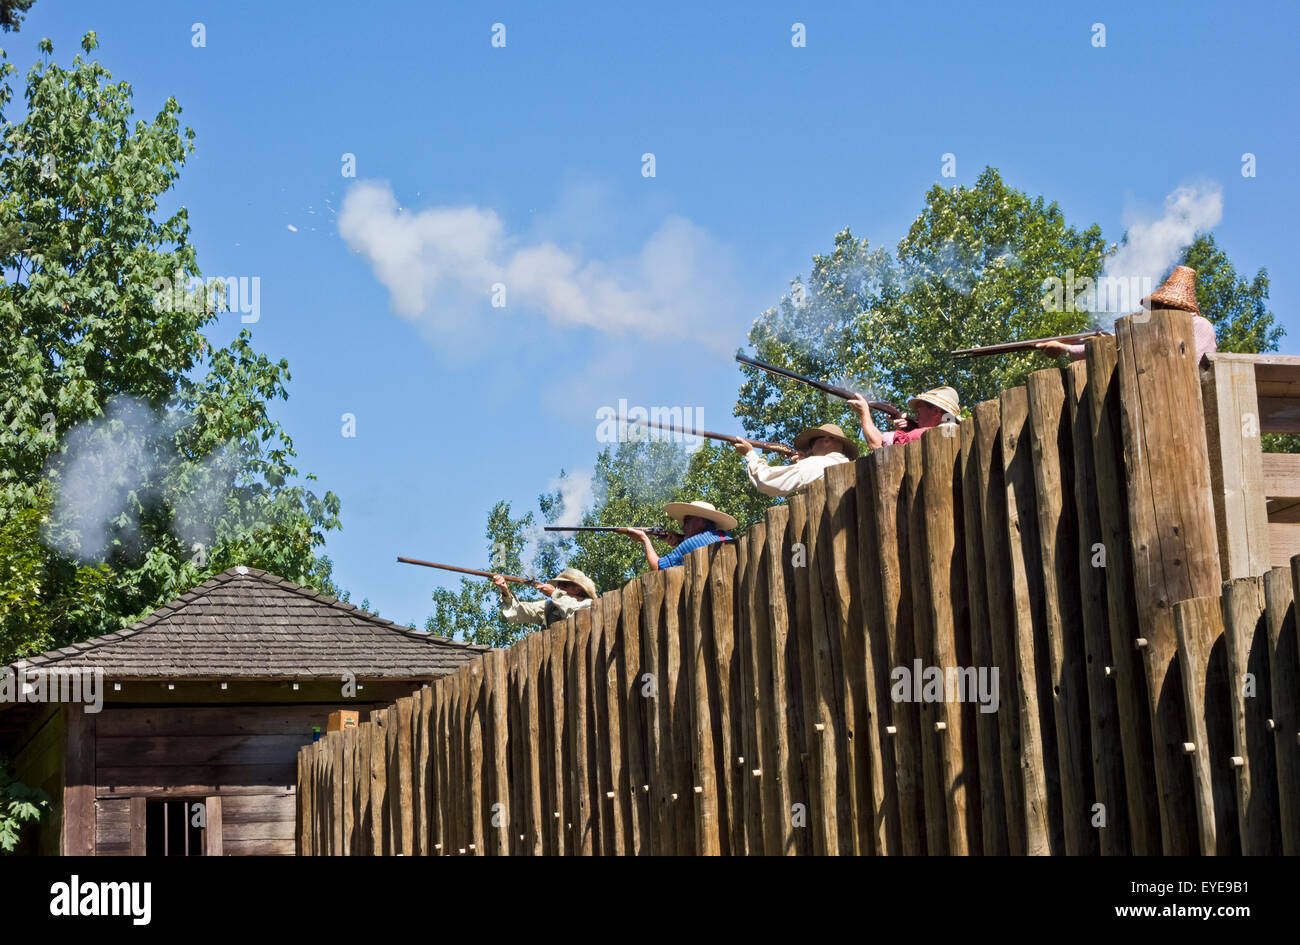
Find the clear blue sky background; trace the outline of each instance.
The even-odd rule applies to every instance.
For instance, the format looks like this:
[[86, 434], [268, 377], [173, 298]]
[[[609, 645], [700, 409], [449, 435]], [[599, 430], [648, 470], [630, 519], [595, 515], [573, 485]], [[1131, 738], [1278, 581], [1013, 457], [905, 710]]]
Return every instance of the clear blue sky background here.
[[[1300, 16], [1295, 2], [1233, 6], [1198, 3], [953, 3], [537, 4], [104, 2], [38, 0], [19, 33], [0, 37], [22, 77], [46, 35], [65, 64], [88, 28], [99, 32], [99, 59], [134, 87], [137, 113], [148, 118], [172, 95], [197, 134], [197, 152], [183, 172], [175, 198], [189, 209], [204, 274], [259, 276], [262, 319], [252, 327], [256, 346], [292, 365], [291, 399], [275, 411], [295, 440], [302, 467], [342, 497], [344, 529], [328, 540], [340, 584], [390, 618], [423, 626], [436, 573], [394, 564], [395, 554], [485, 564], [484, 515], [499, 496], [528, 509], [560, 469], [589, 470], [597, 451], [594, 409], [617, 402], [701, 406], [714, 427], [727, 427], [740, 376], [725, 354], [701, 345], [559, 323], [517, 306], [495, 314], [471, 305], [412, 320], [393, 313], [388, 288], [339, 234], [335, 211], [359, 180], [389, 184], [404, 212], [469, 204], [493, 213], [521, 245], [551, 239], [584, 262], [632, 258], [668, 218], [686, 218], [731, 267], [712, 287], [710, 326], [738, 347], [752, 321], [844, 226], [892, 249], [921, 208], [946, 151], [957, 156], [957, 183], [971, 184], [985, 164], [998, 167], [1010, 185], [1058, 202], [1077, 227], [1096, 222], [1116, 241], [1133, 213], [1154, 212], [1179, 184], [1219, 182], [1225, 213], [1214, 233], [1242, 272], [1270, 269], [1273, 310], [1290, 334], [1282, 349], [1300, 352], [1295, 225], [1300, 218], [1295, 43]], [[1241, 154], [1257, 154], [1258, 177], [1241, 177]], [[341, 177], [341, 155], [356, 154], [357, 181]], [[212, 334], [225, 342], [240, 325], [228, 314]], [[806, 24], [807, 48], [791, 47], [792, 23]], [[490, 46], [492, 23], [506, 24], [507, 47]], [[657, 177], [641, 176], [642, 153], [656, 154]], [[357, 415], [357, 437], [341, 436], [343, 413]], [[1090, 45], [1095, 22], [1106, 24], [1106, 48]], [[192, 23], [205, 24], [206, 48], [191, 45]]]

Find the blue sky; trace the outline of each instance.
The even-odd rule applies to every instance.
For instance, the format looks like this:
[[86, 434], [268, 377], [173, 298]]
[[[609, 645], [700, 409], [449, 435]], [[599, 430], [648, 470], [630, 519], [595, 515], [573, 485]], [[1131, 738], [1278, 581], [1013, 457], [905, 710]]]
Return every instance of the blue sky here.
[[[740, 377], [729, 357], [752, 322], [844, 227], [892, 249], [920, 209], [947, 152], [956, 156], [956, 183], [971, 184], [985, 165], [996, 166], [1012, 186], [1057, 201], [1076, 227], [1096, 222], [1116, 241], [1130, 221], [1158, 215], [1167, 194], [1186, 185], [1222, 187], [1222, 221], [1213, 231], [1241, 272], [1270, 269], [1273, 310], [1298, 348], [1295, 220], [1300, 217], [1294, 42], [1300, 9], [1290, 1], [1237, 8], [1203, 3], [811, 4], [489, 4], [125, 3], [38, 0], [19, 32], [0, 39], [22, 77], [45, 36], [65, 64], [88, 28], [99, 32], [98, 59], [133, 86], [137, 113], [148, 118], [172, 95], [198, 139], [174, 197], [188, 208], [204, 274], [258, 276], [262, 290], [255, 345], [291, 363], [290, 401], [276, 409], [308, 470], [342, 498], [344, 528], [327, 543], [340, 584], [388, 617], [423, 625], [437, 573], [395, 564], [396, 554], [485, 565], [484, 515], [498, 497], [529, 509], [559, 470], [589, 471], [597, 451], [595, 410], [619, 402], [702, 407], [706, 426], [727, 429]], [[480, 282], [508, 270], [506, 308], [492, 310]], [[225, 315], [211, 334], [225, 342], [240, 328], [239, 315]], [[1256, 154], [1257, 177], [1241, 176], [1242, 153]], [[343, 154], [356, 155], [356, 179], [341, 176]], [[793, 23], [805, 24], [807, 46], [791, 46]], [[493, 23], [505, 24], [505, 48], [491, 46]], [[1093, 23], [1105, 24], [1106, 47], [1092, 46]], [[343, 437], [343, 413], [356, 415], [356, 437]], [[642, 176], [645, 152], [655, 154], [655, 177]], [[206, 46], [193, 46], [193, 24], [203, 23]], [[347, 199], [352, 224], [339, 228]]]

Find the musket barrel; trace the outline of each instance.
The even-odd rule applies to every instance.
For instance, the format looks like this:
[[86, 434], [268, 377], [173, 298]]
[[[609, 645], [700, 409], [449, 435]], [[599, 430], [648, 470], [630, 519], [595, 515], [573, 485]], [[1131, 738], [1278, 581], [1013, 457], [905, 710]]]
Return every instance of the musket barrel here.
[[[853, 391], [805, 376], [791, 370], [739, 354], [735, 356], [737, 361], [798, 382], [846, 400], [859, 396]], [[871, 408], [881, 411], [892, 419], [907, 418], [914, 421], [908, 414], [888, 402], [869, 400], [868, 403]]]
[[[647, 420], [637, 420], [629, 423], [633, 426], [639, 425], [699, 436], [734, 444], [743, 438], [735, 435], [726, 434], [675, 425], [663, 422], [654, 422]], [[751, 445], [763, 451], [775, 452], [784, 455], [793, 455], [795, 451], [792, 447], [779, 443], [746, 439]]]
[[667, 534], [668, 530], [659, 526], [545, 526], [543, 530], [549, 532], [617, 532], [627, 528], [637, 528], [649, 534]]
[[[495, 575], [491, 572], [408, 558], [398, 556], [398, 562], [422, 566], [492, 579]], [[539, 582], [534, 580], [511, 575], [501, 575], [508, 581], [535, 587]]]
[[1067, 335], [1045, 337], [955, 350], [948, 353], [952, 357], [976, 357], [1032, 350], [1039, 344], [1051, 341], [1061, 342], [1067, 344], [1076, 344], [1089, 338], [1107, 336], [1112, 333], [1104, 329], [1095, 329], [1090, 331]]

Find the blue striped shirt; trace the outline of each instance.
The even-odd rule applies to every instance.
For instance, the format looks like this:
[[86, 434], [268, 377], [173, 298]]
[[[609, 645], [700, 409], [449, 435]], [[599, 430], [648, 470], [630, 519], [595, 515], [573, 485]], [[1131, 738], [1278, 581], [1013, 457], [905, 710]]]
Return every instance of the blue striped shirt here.
[[674, 550], [659, 558], [659, 570], [677, 566], [682, 566], [686, 555], [695, 550], [716, 543], [729, 540], [726, 534], [715, 529], [711, 529], [684, 539]]

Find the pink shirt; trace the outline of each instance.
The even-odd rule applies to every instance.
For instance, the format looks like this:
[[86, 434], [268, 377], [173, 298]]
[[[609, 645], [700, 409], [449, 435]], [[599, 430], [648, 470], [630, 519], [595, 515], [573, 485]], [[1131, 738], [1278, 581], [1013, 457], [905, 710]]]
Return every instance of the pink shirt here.
[[[1213, 353], [1217, 351], [1217, 338], [1212, 322], [1198, 314], [1193, 316], [1194, 341], [1196, 358], [1198, 362], [1206, 353]], [[1067, 353], [1071, 361], [1082, 360], [1085, 354], [1085, 344], [1076, 344], [1067, 346]]]
[[920, 438], [929, 428], [914, 428], [900, 431], [896, 430], [881, 433], [882, 445], [886, 446], [903, 444]]

